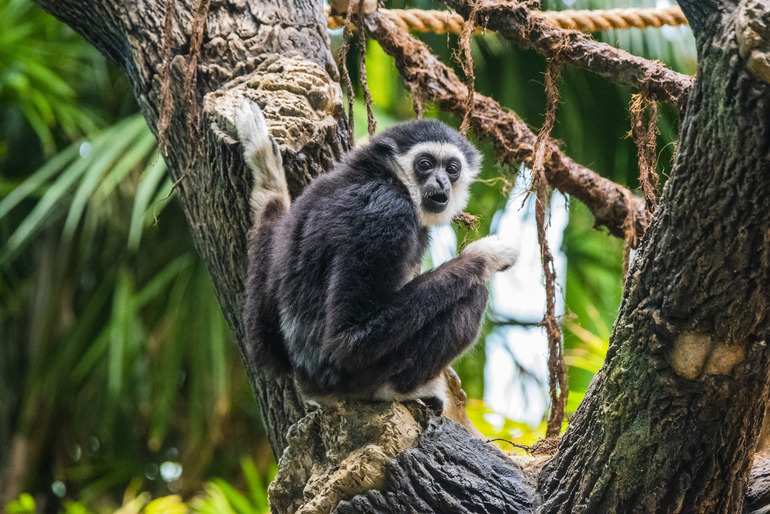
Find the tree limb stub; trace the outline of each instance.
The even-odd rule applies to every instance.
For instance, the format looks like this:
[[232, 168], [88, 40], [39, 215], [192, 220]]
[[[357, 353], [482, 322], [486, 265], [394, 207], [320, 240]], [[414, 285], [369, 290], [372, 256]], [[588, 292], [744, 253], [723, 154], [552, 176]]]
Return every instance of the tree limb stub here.
[[[389, 17], [380, 13], [373, 13], [367, 17], [367, 27], [370, 33], [395, 60], [402, 77], [412, 90], [418, 91], [422, 98], [436, 103], [441, 109], [463, 116], [465, 111], [468, 88], [451, 69], [434, 56], [425, 44], [398, 28]], [[636, 197], [627, 189], [603, 177], [570, 159], [561, 152], [555, 142], [551, 141], [548, 146], [545, 170], [550, 185], [584, 202], [591, 210], [596, 220], [596, 224], [607, 227], [614, 236], [623, 237], [627, 218], [634, 219], [637, 234], [643, 234], [650, 220], [642, 200]], [[531, 167], [534, 162], [534, 148], [537, 137], [521, 118], [513, 112], [504, 109], [494, 99], [475, 93], [471, 121], [476, 133], [493, 142], [502, 161], [513, 166], [523, 163]]]
[[489, 443], [470, 437], [465, 429], [450, 420], [435, 417], [421, 422], [421, 433], [413, 447], [401, 452], [386, 464], [382, 487], [369, 490], [341, 502], [333, 512], [340, 514], [371, 514], [423, 512], [470, 514], [482, 512], [490, 514], [518, 513], [523, 514], [535, 511], [537, 497], [533, 485], [519, 466]]
[[[661, 63], [635, 56], [625, 51], [594, 40], [589, 36], [580, 32], [556, 27], [537, 11], [529, 8], [526, 2], [491, 1], [478, 3], [477, 24], [496, 31], [523, 48], [532, 49], [549, 59], [556, 59], [590, 71], [606, 78], [644, 91], [653, 99], [671, 103], [681, 110], [684, 106], [693, 81], [691, 77], [672, 71]], [[443, 0], [448, 5], [467, 18], [475, 2], [470, 0]]]
[[340, 402], [336, 406], [310, 412], [289, 430], [288, 445], [279, 462], [278, 473], [269, 490], [270, 505], [273, 513], [319, 514], [331, 512], [340, 501], [350, 499], [371, 489], [381, 489], [385, 483], [386, 467], [399, 453], [414, 446], [422, 430], [418, 408], [412, 411], [402, 404], [387, 405], [370, 403]]

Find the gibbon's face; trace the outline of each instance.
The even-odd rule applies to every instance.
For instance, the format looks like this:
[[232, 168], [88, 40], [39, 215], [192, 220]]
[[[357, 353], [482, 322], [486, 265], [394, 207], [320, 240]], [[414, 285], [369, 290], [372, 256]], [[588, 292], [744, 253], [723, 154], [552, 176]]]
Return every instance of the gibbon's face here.
[[470, 185], [478, 174], [480, 168], [481, 156], [474, 146], [463, 136], [450, 127], [436, 120], [420, 120], [401, 124], [390, 128], [372, 141], [373, 146], [384, 150], [396, 162], [395, 170], [398, 177], [407, 188], [418, 212], [421, 225], [428, 226], [449, 223], [456, 215], [461, 213], [468, 201]]
[[467, 204], [470, 186], [478, 172], [477, 167], [470, 164], [465, 153], [454, 142], [432, 141], [417, 143], [404, 154], [397, 158], [401, 172], [401, 178], [410, 190], [411, 195], [420, 212], [421, 223], [425, 226], [442, 224], [451, 222], [452, 218], [461, 212]]

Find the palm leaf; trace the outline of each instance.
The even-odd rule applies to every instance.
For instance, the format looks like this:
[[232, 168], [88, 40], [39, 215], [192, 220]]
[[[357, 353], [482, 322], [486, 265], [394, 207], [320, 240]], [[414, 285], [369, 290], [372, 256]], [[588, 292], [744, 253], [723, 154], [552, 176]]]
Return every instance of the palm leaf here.
[[104, 139], [94, 146], [92, 153], [95, 157], [93, 162], [84, 175], [71, 203], [64, 227], [64, 235], [66, 239], [70, 239], [76, 229], [89, 198], [97, 187], [104, 174], [124, 152], [129, 145], [146, 130], [145, 121], [140, 117], [133, 117], [125, 120], [107, 131]]

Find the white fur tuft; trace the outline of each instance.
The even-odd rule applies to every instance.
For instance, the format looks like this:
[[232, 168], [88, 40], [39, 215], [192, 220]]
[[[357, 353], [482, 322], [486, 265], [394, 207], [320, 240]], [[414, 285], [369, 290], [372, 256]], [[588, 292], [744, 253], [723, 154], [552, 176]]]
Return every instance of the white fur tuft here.
[[406, 393], [397, 393], [391, 384], [385, 384], [378, 389], [373, 396], [373, 399], [384, 401], [403, 401], [430, 398], [437, 398], [445, 405], [447, 405], [449, 398], [448, 386], [443, 371], [438, 376], [419, 386], [413, 390]]
[[516, 262], [519, 252], [516, 246], [501, 240], [497, 235], [490, 235], [474, 241], [466, 246], [463, 250], [462, 254], [470, 254], [482, 256], [489, 264], [491, 273], [498, 271], [502, 271], [509, 268]]
[[258, 226], [259, 220], [265, 206], [272, 198], [279, 197], [287, 209], [290, 202], [288, 188], [282, 162], [282, 158], [278, 147], [274, 140], [269, 135], [267, 123], [261, 110], [255, 102], [244, 98], [237, 102], [234, 107], [234, 120], [239, 140], [243, 148], [245, 162], [253, 172], [254, 180], [250, 202], [254, 224]]

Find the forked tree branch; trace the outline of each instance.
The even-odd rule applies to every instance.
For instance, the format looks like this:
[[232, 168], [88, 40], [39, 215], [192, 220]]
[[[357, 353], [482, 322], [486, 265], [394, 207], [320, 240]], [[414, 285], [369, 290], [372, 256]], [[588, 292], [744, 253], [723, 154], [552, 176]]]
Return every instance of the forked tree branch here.
[[[403, 78], [411, 90], [423, 99], [436, 103], [441, 109], [461, 116], [465, 114], [468, 88], [451, 69], [440, 61], [425, 44], [397, 27], [389, 17], [380, 13], [373, 13], [367, 17], [367, 30], [394, 59]], [[627, 220], [633, 220], [632, 225], [637, 234], [643, 234], [650, 220], [642, 200], [633, 195], [629, 190], [601, 176], [569, 158], [551, 140], [549, 147], [550, 156], [546, 161], [546, 173], [549, 183], [563, 193], [571, 195], [585, 203], [591, 210], [596, 220], [596, 224], [607, 227], [612, 234], [620, 237], [624, 237]], [[513, 166], [523, 163], [529, 166], [533, 164], [536, 135], [516, 113], [503, 108], [492, 98], [476, 93], [474, 97], [471, 123], [478, 134], [493, 143], [502, 161]]]
[[692, 77], [672, 71], [661, 63], [639, 57], [622, 50], [594, 40], [590, 36], [580, 32], [556, 27], [537, 11], [529, 8], [525, 2], [516, 2], [465, 0], [442, 0], [467, 18], [473, 6], [477, 5], [476, 24], [495, 31], [523, 48], [533, 49], [548, 59], [555, 59], [590, 71], [610, 80], [644, 91], [653, 99], [671, 103], [681, 110], [684, 106], [693, 81]]

